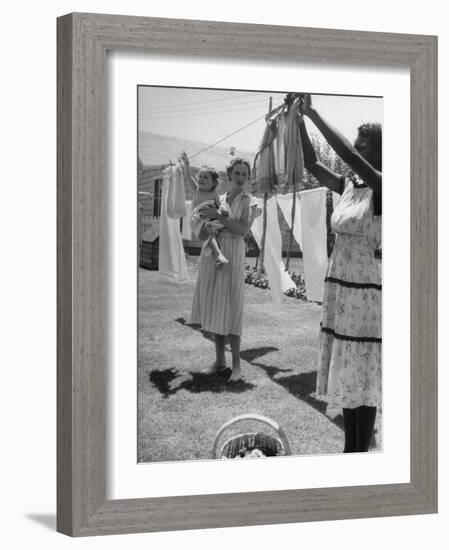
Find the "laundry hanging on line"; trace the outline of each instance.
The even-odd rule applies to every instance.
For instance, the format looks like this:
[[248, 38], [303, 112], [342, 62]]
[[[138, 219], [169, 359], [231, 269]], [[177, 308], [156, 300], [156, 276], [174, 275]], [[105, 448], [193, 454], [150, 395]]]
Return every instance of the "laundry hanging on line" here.
[[192, 238], [191, 224], [192, 206], [192, 201], [190, 201], [192, 200], [186, 201], [185, 206], [186, 210], [186, 214], [182, 219], [182, 239], [187, 240], [191, 240]]
[[[276, 197], [272, 197], [267, 200], [267, 225], [265, 238], [264, 257], [264, 265], [267, 276], [271, 294], [275, 303], [280, 305], [283, 293], [292, 288], [296, 288], [295, 284], [288, 273], [285, 268], [282, 258], [282, 240], [279, 223]], [[260, 249], [262, 239], [263, 227], [263, 215], [255, 218], [251, 228], [252, 234]], [[263, 199], [255, 199], [260, 207], [263, 207]]]
[[[285, 220], [288, 225], [289, 229], [291, 229], [293, 198], [293, 193], [288, 193], [284, 195], [277, 195], [277, 201]], [[302, 235], [301, 218], [301, 214], [299, 194], [297, 194], [295, 199], [296, 201], [295, 212], [295, 216], [293, 224], [293, 236], [302, 251], [303, 250]]]
[[[175, 278], [179, 281], [186, 281], [188, 277], [187, 264], [181, 236], [180, 225], [180, 216], [176, 217], [168, 215], [169, 204], [172, 213], [182, 213], [180, 206], [180, 199], [176, 192], [181, 186], [184, 194], [184, 182], [179, 180], [179, 173], [174, 166], [170, 166], [163, 170], [160, 223], [159, 230], [159, 272], [164, 275]], [[184, 198], [183, 203], [184, 216], [186, 212]]]
[[289, 186], [295, 185], [299, 191], [303, 188], [304, 172], [304, 163], [302, 145], [298, 122], [300, 98], [297, 98], [289, 108], [285, 106], [273, 113], [267, 121], [265, 129], [253, 167], [253, 179], [257, 193], [272, 194], [279, 192], [285, 193]]
[[327, 248], [326, 205], [327, 188], [323, 187], [299, 192], [301, 219], [303, 261], [305, 284], [307, 300], [322, 302], [324, 293], [324, 280], [328, 265]]
[[167, 168], [168, 172], [168, 184], [167, 207], [167, 215], [171, 218], [181, 218], [186, 215], [185, 196], [185, 192], [183, 172], [181, 164], [178, 162], [175, 166], [171, 165]]
[[290, 107], [286, 116], [284, 135], [285, 158], [286, 168], [286, 186], [290, 185], [297, 184], [297, 191], [302, 190], [303, 186], [304, 172], [304, 163], [302, 143], [298, 118], [300, 113], [299, 110], [301, 98], [298, 96]]
[[278, 180], [276, 172], [276, 168], [274, 148], [274, 142], [278, 135], [278, 125], [277, 118], [268, 119], [258, 152], [254, 160], [253, 169], [257, 192], [262, 193], [273, 194], [276, 190], [278, 184]]

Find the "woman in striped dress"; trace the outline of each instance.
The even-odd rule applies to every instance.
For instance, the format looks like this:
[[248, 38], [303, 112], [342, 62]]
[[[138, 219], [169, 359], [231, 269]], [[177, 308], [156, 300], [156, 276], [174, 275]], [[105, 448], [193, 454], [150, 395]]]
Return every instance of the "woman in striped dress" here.
[[249, 232], [252, 222], [257, 214], [257, 205], [253, 205], [251, 195], [243, 190], [250, 177], [250, 167], [248, 162], [236, 157], [226, 171], [232, 188], [223, 199], [224, 206], [218, 211], [212, 207], [203, 213], [206, 218], [218, 220], [225, 227], [218, 234], [219, 247], [229, 263], [217, 266], [213, 257], [205, 254], [203, 249], [200, 256], [197, 280], [193, 300], [191, 319], [192, 324], [200, 324], [204, 330], [214, 334], [216, 358], [215, 364], [204, 372], [213, 373], [225, 368], [225, 336], [229, 337], [232, 355], [232, 372], [228, 381], [233, 382], [241, 379], [240, 351], [244, 290], [244, 269], [245, 249], [244, 236]]
[[360, 127], [358, 136], [353, 146], [340, 134], [326, 123], [312, 105], [310, 95], [306, 94], [301, 112], [311, 119], [344, 162], [354, 171], [352, 178], [345, 178], [329, 169], [317, 160], [302, 120], [300, 124], [306, 168], [325, 186], [341, 194], [341, 199], [334, 211], [331, 220], [331, 226], [336, 238], [326, 277], [319, 345], [319, 360], [317, 378], [317, 394], [326, 396], [330, 402], [343, 408], [345, 439], [344, 452], [368, 452], [373, 432], [377, 408], [381, 403], [382, 370], [381, 365], [381, 277], [374, 253], [380, 245], [381, 233], [381, 196], [382, 184], [381, 161], [381, 128], [379, 124], [365, 124]]

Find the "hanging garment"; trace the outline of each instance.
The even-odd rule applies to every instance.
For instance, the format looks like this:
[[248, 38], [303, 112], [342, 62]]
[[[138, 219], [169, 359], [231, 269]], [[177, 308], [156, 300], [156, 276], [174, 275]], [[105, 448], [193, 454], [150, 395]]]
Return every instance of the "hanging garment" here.
[[[272, 297], [275, 303], [280, 305], [283, 293], [292, 288], [296, 288], [282, 261], [282, 241], [279, 223], [276, 197], [271, 197], [267, 202], [267, 220], [264, 253], [264, 264]], [[263, 229], [263, 214], [254, 220], [251, 230], [254, 238], [259, 246], [261, 246]], [[263, 199], [257, 199], [259, 207], [263, 207]]]
[[299, 194], [300, 198], [301, 224], [302, 230], [304, 274], [305, 279], [306, 295], [308, 300], [322, 302], [324, 291], [324, 281], [328, 262], [327, 253], [326, 203], [326, 197], [327, 189], [321, 186], [320, 188], [304, 191]]
[[253, 169], [257, 193], [266, 193], [271, 194], [275, 192], [277, 185], [277, 177], [275, 169], [274, 141], [277, 135], [277, 118], [274, 118], [267, 121], [263, 137], [257, 154], [254, 160]]
[[285, 122], [284, 139], [284, 143], [286, 155], [286, 184], [291, 186], [295, 182], [297, 185], [297, 190], [301, 190], [304, 176], [304, 162], [302, 144], [298, 120], [300, 100], [298, 96], [290, 107]]
[[285, 139], [286, 117], [284, 111], [279, 115], [278, 122], [278, 130], [274, 145], [275, 153], [275, 170], [277, 177], [279, 189], [281, 192], [285, 192], [287, 188], [286, 156]]
[[192, 202], [191, 200], [186, 202], [185, 206], [186, 210], [186, 214], [182, 219], [182, 239], [187, 240], [192, 240], [191, 222], [192, 208]]
[[184, 178], [181, 164], [177, 162], [176, 166], [170, 166], [167, 168], [169, 185], [167, 203], [167, 215], [171, 218], [181, 218], [186, 215], [185, 196]]
[[[285, 195], [277, 195], [277, 200], [278, 204], [287, 223], [291, 230], [293, 196], [293, 192]], [[300, 200], [296, 195], [295, 218], [293, 224], [293, 236], [302, 251], [303, 249], [302, 236], [301, 219]]]
[[169, 217], [167, 211], [169, 200], [169, 194], [174, 190], [171, 184], [173, 172], [170, 168], [163, 171], [163, 175], [161, 205], [161, 212], [159, 232], [159, 272], [167, 276], [177, 278], [180, 282], [188, 279], [187, 265], [181, 237], [179, 218]]

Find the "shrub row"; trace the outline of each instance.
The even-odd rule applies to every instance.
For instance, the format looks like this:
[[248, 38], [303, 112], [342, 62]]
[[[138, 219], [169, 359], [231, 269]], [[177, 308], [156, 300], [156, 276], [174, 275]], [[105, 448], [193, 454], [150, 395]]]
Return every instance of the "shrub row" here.
[[[259, 273], [256, 266], [252, 266], [245, 264], [245, 283], [250, 284], [263, 289], [268, 289], [269, 287], [268, 281], [265, 272]], [[298, 273], [289, 271], [288, 273], [297, 287], [287, 290], [284, 294], [287, 296], [306, 301], [306, 295], [304, 277], [303, 275]]]

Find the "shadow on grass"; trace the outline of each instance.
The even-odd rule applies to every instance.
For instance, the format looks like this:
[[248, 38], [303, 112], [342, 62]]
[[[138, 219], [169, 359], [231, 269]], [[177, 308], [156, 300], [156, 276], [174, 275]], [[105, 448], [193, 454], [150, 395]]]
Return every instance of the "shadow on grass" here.
[[200, 332], [203, 336], [205, 338], [210, 341], [214, 342], [214, 336], [213, 334], [208, 332], [201, 329], [201, 325], [187, 323], [186, 319], [182, 317], [175, 319], [175, 321], [184, 326], [186, 326], [196, 331]]
[[194, 372], [189, 372], [191, 377], [175, 387], [170, 387], [172, 382], [179, 377], [179, 373], [173, 368], [162, 370], [154, 370], [149, 375], [150, 382], [157, 388], [164, 398], [174, 395], [178, 392], [183, 389], [193, 393], [209, 392], [216, 393], [242, 393], [252, 389], [256, 386], [241, 379], [239, 382], [227, 382], [231, 372], [231, 369], [224, 369], [216, 374], [210, 374]]
[[[317, 375], [316, 371], [297, 374], [290, 376], [283, 376], [275, 378], [275, 376], [281, 372], [287, 372], [292, 369], [280, 369], [277, 367], [268, 366], [260, 363], [252, 363], [252, 365], [263, 369], [273, 381], [289, 391], [295, 397], [303, 401], [314, 408], [324, 416], [327, 408], [327, 403], [317, 399], [312, 395], [316, 390], [316, 381]], [[325, 416], [338, 427], [343, 430], [343, 416], [340, 414], [333, 418]]]

